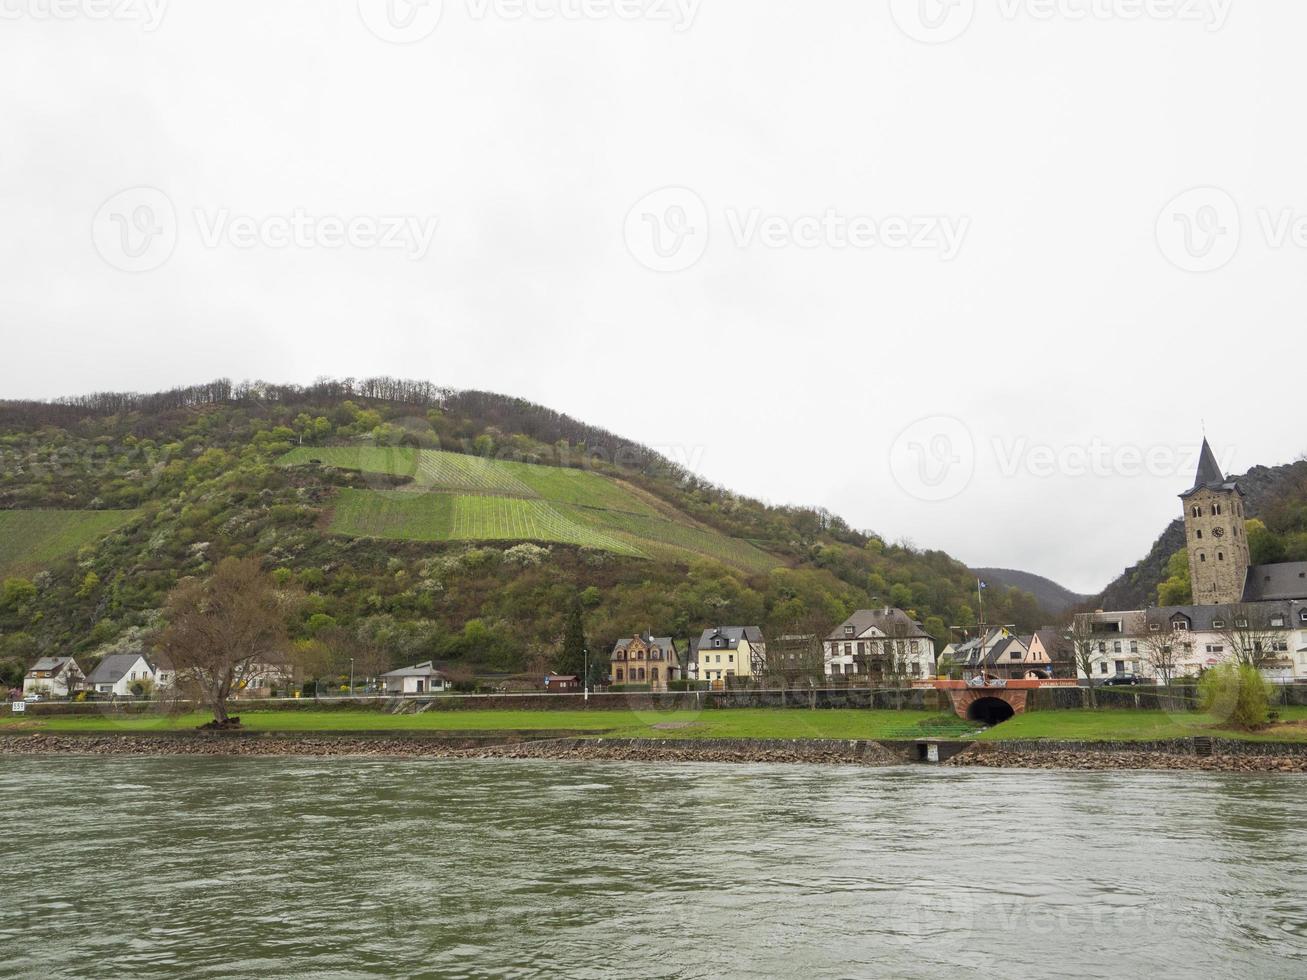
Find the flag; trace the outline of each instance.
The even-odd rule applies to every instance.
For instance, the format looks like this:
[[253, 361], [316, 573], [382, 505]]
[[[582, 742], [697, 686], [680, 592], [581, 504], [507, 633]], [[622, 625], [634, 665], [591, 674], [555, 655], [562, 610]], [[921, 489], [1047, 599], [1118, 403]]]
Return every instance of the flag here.
[[988, 587], [987, 583], [982, 580], [977, 579], [978, 590], [986, 590]]

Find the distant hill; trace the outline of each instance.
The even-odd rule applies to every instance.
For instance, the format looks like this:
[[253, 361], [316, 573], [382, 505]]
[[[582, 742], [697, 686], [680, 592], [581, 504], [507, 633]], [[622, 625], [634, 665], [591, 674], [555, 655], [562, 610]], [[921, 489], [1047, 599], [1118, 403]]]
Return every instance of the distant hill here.
[[1024, 571], [995, 568], [975, 568], [974, 572], [992, 588], [1016, 588], [1031, 594], [1042, 608], [1053, 615], [1090, 601], [1094, 597], [1076, 593], [1045, 577]]
[[[823, 635], [854, 611], [888, 603], [909, 610], [942, 645], [953, 625], [976, 623], [974, 574], [943, 551], [919, 550], [815, 508], [770, 506], [711, 484], [656, 452], [599, 427], [517, 398], [389, 378], [320, 380], [309, 386], [219, 381], [152, 394], [106, 392], [48, 402], [0, 400], [0, 580], [0, 669], [19, 676], [39, 654], [74, 653], [87, 671], [105, 652], [148, 642], [169, 591], [185, 576], [206, 576], [226, 556], [256, 556], [279, 583], [303, 596], [290, 631], [297, 646], [387, 668], [432, 659], [474, 672], [539, 674], [553, 668], [572, 604], [580, 600], [590, 651], [605, 654], [618, 638], [646, 630], [687, 640], [712, 625], [760, 625], [768, 635]], [[1051, 614], [1024, 590], [997, 588], [985, 598], [985, 615], [1027, 631], [1047, 623]]]
[[[1156, 601], [1158, 585], [1166, 578], [1166, 566], [1171, 555], [1185, 547], [1183, 519], [1177, 516], [1164, 530], [1141, 561], [1128, 568], [1095, 599], [1096, 606], [1106, 609], [1129, 609], [1144, 608]], [[1241, 475], [1230, 477], [1246, 492], [1245, 511], [1248, 518], [1262, 518], [1269, 507], [1278, 506], [1282, 510], [1284, 500], [1298, 501], [1298, 508], [1307, 505], [1302, 489], [1307, 478], [1307, 461], [1301, 461], [1273, 467], [1258, 466]], [[1296, 518], [1292, 515], [1285, 515], [1280, 522], [1284, 525], [1283, 530], [1291, 530]], [[1179, 513], [1180, 504], [1177, 496], [1176, 506]]]

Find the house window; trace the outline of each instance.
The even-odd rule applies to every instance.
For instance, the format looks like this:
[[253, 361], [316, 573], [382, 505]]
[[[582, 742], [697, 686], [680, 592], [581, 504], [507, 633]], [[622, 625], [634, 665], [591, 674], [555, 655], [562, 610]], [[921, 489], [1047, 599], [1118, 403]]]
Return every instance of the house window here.
[[1213, 627], [1216, 629], [1220, 629], [1224, 628], [1225, 624], [1224, 620], [1213, 620]]
[[1106, 642], [1100, 641], [1098, 645], [1099, 652], [1106, 652], [1107, 648], [1106, 646]]
[[728, 663], [732, 663], [734, 662], [734, 658], [733, 653], [732, 655], [728, 655]]
[[616, 682], [621, 683], [624, 677], [622, 668], [618, 667], [616, 671]]
[[1108, 674], [1108, 667], [1107, 662], [1103, 661], [1099, 663], [1099, 674]]
[[1188, 623], [1183, 620], [1177, 620], [1172, 623], [1173, 630], [1178, 631], [1188, 631]]
[[1130, 654], [1136, 654], [1139, 652], [1138, 643], [1137, 641], [1130, 641]]
[[1241, 628], [1248, 628], [1248, 620], [1241, 618], [1235, 620], [1236, 627]]
[[1156, 632], [1160, 630], [1160, 624], [1155, 623], [1150, 625], [1150, 631]]
[[1123, 649], [1122, 642], [1120, 641], [1115, 641], [1113, 647], [1113, 653], [1121, 653]]
[[1125, 662], [1117, 659], [1114, 663], [1114, 668], [1116, 673], [1120, 674], [1125, 672]]
[[866, 646], [864, 642], [859, 641], [857, 644], [857, 654], [860, 656], [865, 655], [865, 646]]
[[1285, 618], [1281, 615], [1276, 615], [1271, 618], [1270, 623], [1271, 627], [1276, 628], [1283, 628], [1285, 625]]
[[653, 667], [650, 671], [650, 676], [651, 680], [655, 682], [659, 680], [659, 671], [657, 667]]
[[1307, 623], [1307, 609], [1300, 612], [1300, 622]]
[[1200, 552], [1199, 556], [1200, 560], [1200, 564], [1202, 562], [1206, 562], [1206, 557], [1205, 553]]
[[854, 627], [851, 625], [846, 625], [844, 628], [844, 636], [853, 636], [854, 632]]

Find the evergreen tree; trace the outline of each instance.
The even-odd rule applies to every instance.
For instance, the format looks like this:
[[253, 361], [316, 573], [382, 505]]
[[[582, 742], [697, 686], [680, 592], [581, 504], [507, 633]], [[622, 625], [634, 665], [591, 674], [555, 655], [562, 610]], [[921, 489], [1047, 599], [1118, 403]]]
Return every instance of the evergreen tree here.
[[580, 596], [575, 594], [569, 607], [564, 628], [563, 645], [557, 668], [560, 674], [583, 676], [586, 668], [586, 641]]

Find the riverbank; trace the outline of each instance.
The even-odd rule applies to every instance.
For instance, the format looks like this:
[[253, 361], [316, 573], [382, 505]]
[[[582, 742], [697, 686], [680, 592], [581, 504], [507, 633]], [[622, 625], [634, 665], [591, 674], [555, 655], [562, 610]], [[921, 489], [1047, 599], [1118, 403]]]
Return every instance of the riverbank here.
[[[626, 738], [531, 732], [487, 732], [441, 735], [381, 732], [353, 734], [247, 732], [219, 733], [193, 731], [164, 733], [0, 733], [0, 756], [91, 755], [154, 757], [177, 756], [395, 758], [422, 759], [527, 759], [711, 763], [780, 763], [867, 766], [890, 766], [924, 762], [923, 742], [868, 739], [712, 739]], [[942, 743], [939, 752], [945, 766], [1012, 769], [1109, 770], [1187, 770], [1307, 774], [1307, 745], [1299, 743], [1245, 742], [1223, 739], [1176, 739], [1150, 742], [1073, 742], [1033, 741]]]
[[704, 739], [696, 740], [572, 737], [539, 738], [526, 735], [483, 734], [445, 737], [382, 734], [352, 735], [248, 733], [88, 734], [53, 734], [33, 733], [0, 735], [0, 755], [226, 756], [245, 757], [287, 756], [318, 757], [461, 759], [486, 758], [680, 762], [791, 763], [889, 766], [906, 763], [911, 742], [895, 748], [870, 740], [790, 739]]
[[1049, 769], [1087, 771], [1129, 770], [1200, 770], [1205, 771], [1307, 773], [1307, 746], [1300, 743], [1191, 738], [1148, 742], [979, 741], [944, 762], [945, 766], [1014, 769]]

